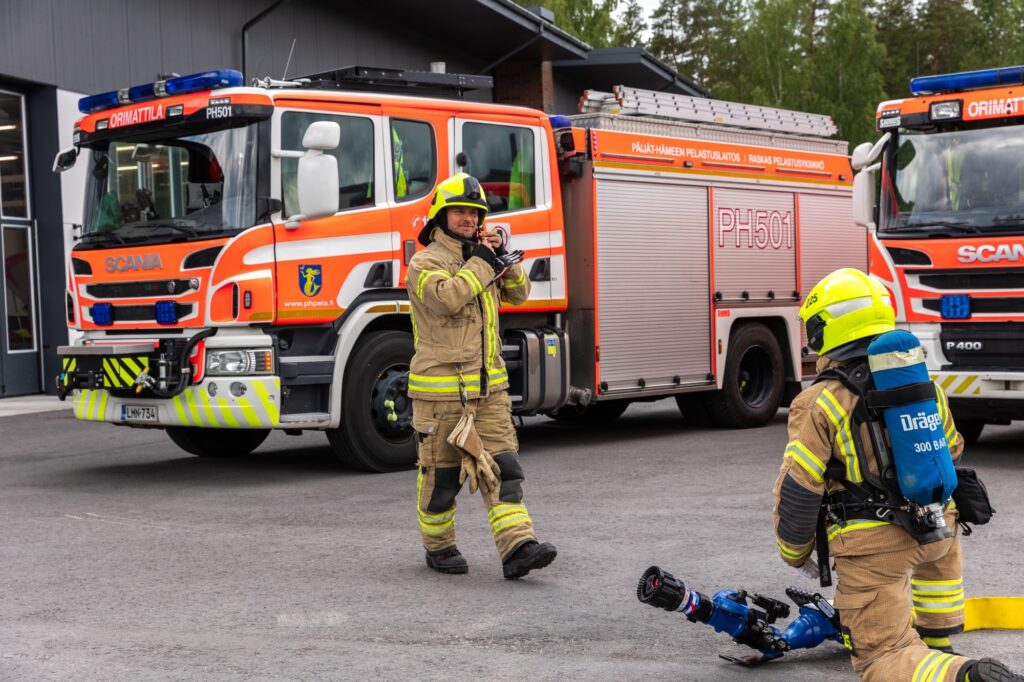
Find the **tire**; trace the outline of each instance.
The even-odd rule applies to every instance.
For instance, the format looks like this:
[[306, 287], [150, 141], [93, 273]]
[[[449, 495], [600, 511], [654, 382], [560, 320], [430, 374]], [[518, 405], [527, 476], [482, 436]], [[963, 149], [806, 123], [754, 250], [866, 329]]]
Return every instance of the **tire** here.
[[978, 441], [986, 423], [979, 419], [955, 419], [955, 427], [964, 440], [965, 445], [973, 445]]
[[180, 448], [191, 454], [201, 457], [216, 458], [227, 458], [247, 455], [257, 448], [269, 435], [270, 429], [224, 429], [189, 427], [167, 427], [166, 431], [171, 440]]
[[717, 391], [706, 392], [679, 394], [675, 396], [676, 403], [686, 423], [695, 427], [707, 427], [716, 426], [717, 422], [707, 406], [708, 401]]
[[777, 413], [784, 390], [784, 365], [780, 345], [772, 332], [762, 324], [750, 323], [742, 326], [734, 332], [730, 340], [722, 388], [709, 396], [706, 403], [709, 411], [719, 425], [731, 428], [750, 428], [764, 425]]
[[[412, 335], [403, 331], [388, 330], [367, 334], [357, 345], [346, 368], [341, 401], [342, 424], [339, 428], [327, 430], [327, 436], [333, 451], [340, 461], [350, 467], [370, 472], [388, 472], [411, 468], [416, 462], [415, 434], [411, 425], [411, 400], [406, 396], [409, 364], [414, 352]], [[396, 419], [390, 422], [386, 417], [393, 410], [384, 406], [384, 400], [393, 400]]]
[[631, 403], [627, 400], [613, 400], [591, 403], [582, 411], [578, 410], [576, 406], [569, 405], [561, 408], [550, 416], [557, 421], [568, 423], [587, 424], [596, 424], [614, 420], [620, 417]]

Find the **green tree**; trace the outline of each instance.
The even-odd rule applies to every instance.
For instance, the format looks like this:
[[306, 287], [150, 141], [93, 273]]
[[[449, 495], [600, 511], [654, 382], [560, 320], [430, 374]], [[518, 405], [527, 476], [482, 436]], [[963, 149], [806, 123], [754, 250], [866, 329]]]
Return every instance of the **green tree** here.
[[739, 40], [743, 67], [736, 76], [737, 88], [741, 101], [776, 107], [804, 110], [817, 99], [812, 93], [811, 78], [812, 70], [810, 49], [812, 43], [808, 39], [808, 20], [815, 8], [815, 0], [754, 0], [750, 5], [745, 31]]
[[556, 26], [596, 48], [611, 46], [615, 25], [613, 14], [619, 4], [619, 0], [543, 0], [542, 5], [554, 12]]
[[[648, 48], [651, 53], [675, 68], [679, 70], [684, 59], [686, 32], [686, 21], [688, 6], [687, 0], [662, 0], [651, 16], [651, 25], [652, 35]], [[692, 74], [683, 74], [692, 78]]]
[[619, 47], [632, 47], [643, 46], [644, 42], [643, 35], [647, 28], [643, 10], [638, 0], [627, 0], [627, 4], [615, 21], [611, 42], [612, 46]]
[[742, 6], [740, 0], [663, 0], [652, 15], [652, 37], [649, 47], [651, 52], [677, 69], [680, 73], [721, 97], [728, 96], [719, 91], [734, 92], [732, 85], [739, 63], [737, 40], [742, 21]]
[[976, 55], [973, 61], [979, 68], [993, 68], [1024, 64], [1024, 33], [1021, 29], [1024, 24], [1024, 0], [973, 0], [983, 28], [985, 38], [977, 44]]
[[914, 5], [904, 0], [877, 0], [871, 10], [875, 23], [878, 42], [885, 49], [886, 55], [882, 73], [886, 98], [899, 98], [909, 95], [909, 79], [921, 73], [922, 50], [927, 52], [914, 9]]
[[821, 36], [821, 41], [814, 58], [812, 83], [817, 102], [812, 105], [813, 109], [831, 115], [837, 126], [839, 137], [850, 141], [851, 146], [875, 138], [874, 116], [878, 103], [885, 98], [882, 70], [886, 51], [878, 42], [874, 23], [865, 11], [861, 0], [838, 0], [828, 10]]
[[[961, 0], [927, 0], [920, 9], [919, 20], [922, 42], [927, 51], [923, 55], [922, 66], [926, 72], [932, 74], [953, 72], [972, 69], [980, 66], [977, 46], [985, 40], [985, 28], [972, 7]], [[1020, 30], [1019, 24], [1015, 29]]]

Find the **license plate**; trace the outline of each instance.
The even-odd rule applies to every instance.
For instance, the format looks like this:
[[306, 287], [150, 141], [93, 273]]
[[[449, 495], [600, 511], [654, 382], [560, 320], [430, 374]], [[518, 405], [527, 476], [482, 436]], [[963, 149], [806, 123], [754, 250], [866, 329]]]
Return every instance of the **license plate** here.
[[125, 422], [158, 422], [157, 410], [154, 406], [127, 405], [122, 403], [120, 421]]

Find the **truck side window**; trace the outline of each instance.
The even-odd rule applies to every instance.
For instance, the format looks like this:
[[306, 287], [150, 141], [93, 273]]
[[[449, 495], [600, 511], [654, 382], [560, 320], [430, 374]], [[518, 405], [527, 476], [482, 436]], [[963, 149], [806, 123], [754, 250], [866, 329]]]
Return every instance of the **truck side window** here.
[[463, 151], [468, 161], [465, 171], [479, 179], [486, 193], [492, 214], [520, 210], [536, 206], [534, 136], [533, 131], [526, 127], [478, 123], [466, 123], [462, 130]]
[[392, 172], [396, 200], [400, 202], [409, 201], [426, 195], [433, 189], [436, 178], [436, 147], [432, 125], [426, 122], [396, 119], [391, 119]]
[[[341, 129], [340, 143], [337, 149], [325, 152], [337, 158], [339, 171], [340, 211], [373, 205], [375, 196], [373, 123], [371, 119], [355, 116], [340, 116], [309, 112], [287, 112], [282, 115], [281, 129], [282, 149], [288, 150], [303, 151], [302, 139], [309, 124], [318, 121], [332, 121], [338, 123]], [[299, 213], [298, 206], [297, 179], [298, 158], [281, 158], [283, 214], [289, 216]]]

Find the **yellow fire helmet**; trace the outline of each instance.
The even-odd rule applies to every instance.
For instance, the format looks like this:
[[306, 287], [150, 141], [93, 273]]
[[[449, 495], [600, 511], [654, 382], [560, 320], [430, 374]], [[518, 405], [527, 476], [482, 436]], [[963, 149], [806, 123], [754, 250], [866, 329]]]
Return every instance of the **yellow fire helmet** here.
[[[434, 227], [438, 226], [437, 217], [442, 210], [452, 206], [465, 206], [477, 208], [479, 213], [479, 225], [482, 227], [488, 211], [488, 207], [485, 194], [478, 179], [466, 173], [459, 173], [441, 182], [435, 191], [428, 214], [428, 220], [418, 235], [418, 241], [425, 246], [430, 243], [430, 236]], [[443, 229], [447, 225], [442, 224]]]
[[895, 314], [888, 291], [879, 281], [856, 269], [844, 268], [832, 272], [815, 285], [798, 311], [805, 325], [809, 347], [818, 353], [824, 355], [837, 348], [854, 341], [893, 330], [895, 326]]

